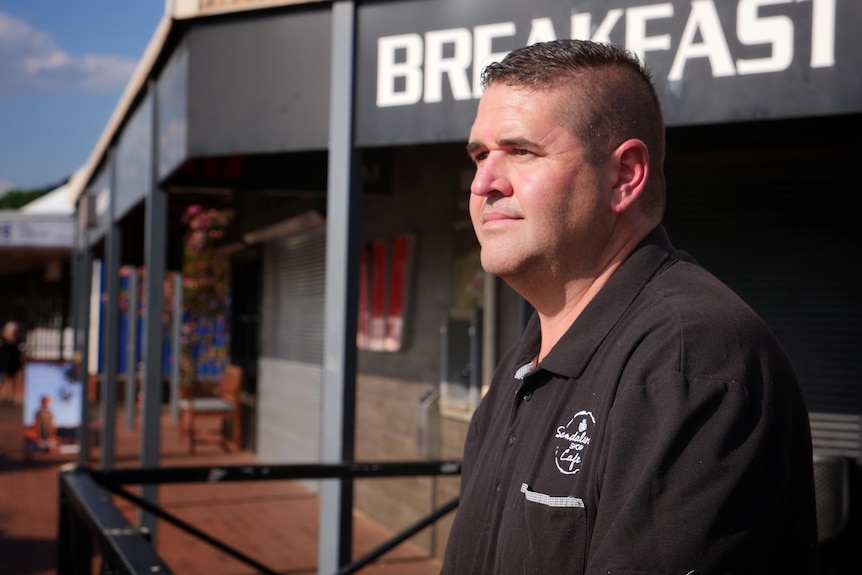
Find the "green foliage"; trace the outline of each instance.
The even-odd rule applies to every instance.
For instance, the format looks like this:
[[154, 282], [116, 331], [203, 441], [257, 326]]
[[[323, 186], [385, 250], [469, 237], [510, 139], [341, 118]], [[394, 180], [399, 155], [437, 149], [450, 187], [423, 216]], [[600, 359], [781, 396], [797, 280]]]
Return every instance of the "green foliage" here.
[[0, 198], [0, 210], [16, 210], [38, 198], [46, 193], [45, 189], [27, 190], [12, 189]]

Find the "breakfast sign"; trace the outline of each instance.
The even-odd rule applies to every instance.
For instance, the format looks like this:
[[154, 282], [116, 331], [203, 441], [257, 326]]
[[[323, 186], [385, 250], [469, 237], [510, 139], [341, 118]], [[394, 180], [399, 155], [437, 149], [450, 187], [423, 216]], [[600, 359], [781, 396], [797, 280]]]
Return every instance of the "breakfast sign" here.
[[358, 11], [357, 136], [359, 145], [403, 144], [465, 139], [481, 92], [481, 71], [487, 63], [501, 59], [508, 51], [534, 42], [562, 38], [576, 38], [621, 44], [636, 53], [651, 68], [669, 126], [848, 113], [862, 111], [862, 48], [854, 27], [862, 20], [862, 3], [857, 0], [672, 0], [661, 2], [645, 0], [535, 0], [528, 3], [517, 0], [407, 0], [361, 4]]

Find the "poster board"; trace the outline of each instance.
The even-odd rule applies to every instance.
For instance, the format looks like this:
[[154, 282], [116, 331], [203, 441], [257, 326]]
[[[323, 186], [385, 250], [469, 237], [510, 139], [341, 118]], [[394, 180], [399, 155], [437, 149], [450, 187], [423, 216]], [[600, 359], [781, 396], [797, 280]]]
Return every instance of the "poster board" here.
[[56, 430], [56, 444], [53, 450], [59, 453], [75, 453], [79, 450], [78, 431], [81, 421], [82, 385], [73, 378], [74, 363], [70, 362], [46, 362], [30, 361], [24, 365], [24, 389], [23, 422], [26, 437], [28, 437], [28, 450], [42, 450], [38, 445], [32, 444], [27, 433], [34, 425], [36, 414], [40, 408], [43, 398], [49, 398], [50, 408], [53, 413]]

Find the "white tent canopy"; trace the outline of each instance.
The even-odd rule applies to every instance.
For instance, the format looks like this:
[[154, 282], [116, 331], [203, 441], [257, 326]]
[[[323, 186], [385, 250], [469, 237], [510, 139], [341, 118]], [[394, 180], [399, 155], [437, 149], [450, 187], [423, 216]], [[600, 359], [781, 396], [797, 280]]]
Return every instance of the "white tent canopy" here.
[[60, 214], [69, 215], [74, 214], [75, 210], [74, 199], [70, 190], [70, 185], [75, 179], [80, 177], [80, 168], [67, 182], [22, 207], [19, 212], [31, 214]]

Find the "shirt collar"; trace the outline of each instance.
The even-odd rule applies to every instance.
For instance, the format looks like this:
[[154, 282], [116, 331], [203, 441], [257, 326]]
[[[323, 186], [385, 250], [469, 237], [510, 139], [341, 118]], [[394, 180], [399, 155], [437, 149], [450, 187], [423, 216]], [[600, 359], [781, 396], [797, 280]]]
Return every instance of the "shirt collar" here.
[[[662, 268], [681, 256], [673, 249], [664, 227], [660, 225], [643, 239], [597, 294], [537, 367], [565, 377], [576, 378], [580, 376], [603, 340], [648, 283]], [[530, 372], [531, 360], [537, 356], [540, 345], [540, 333], [538, 317], [535, 312], [528, 322], [516, 351], [514, 365], [523, 366], [515, 372], [515, 377], [520, 379]]]

